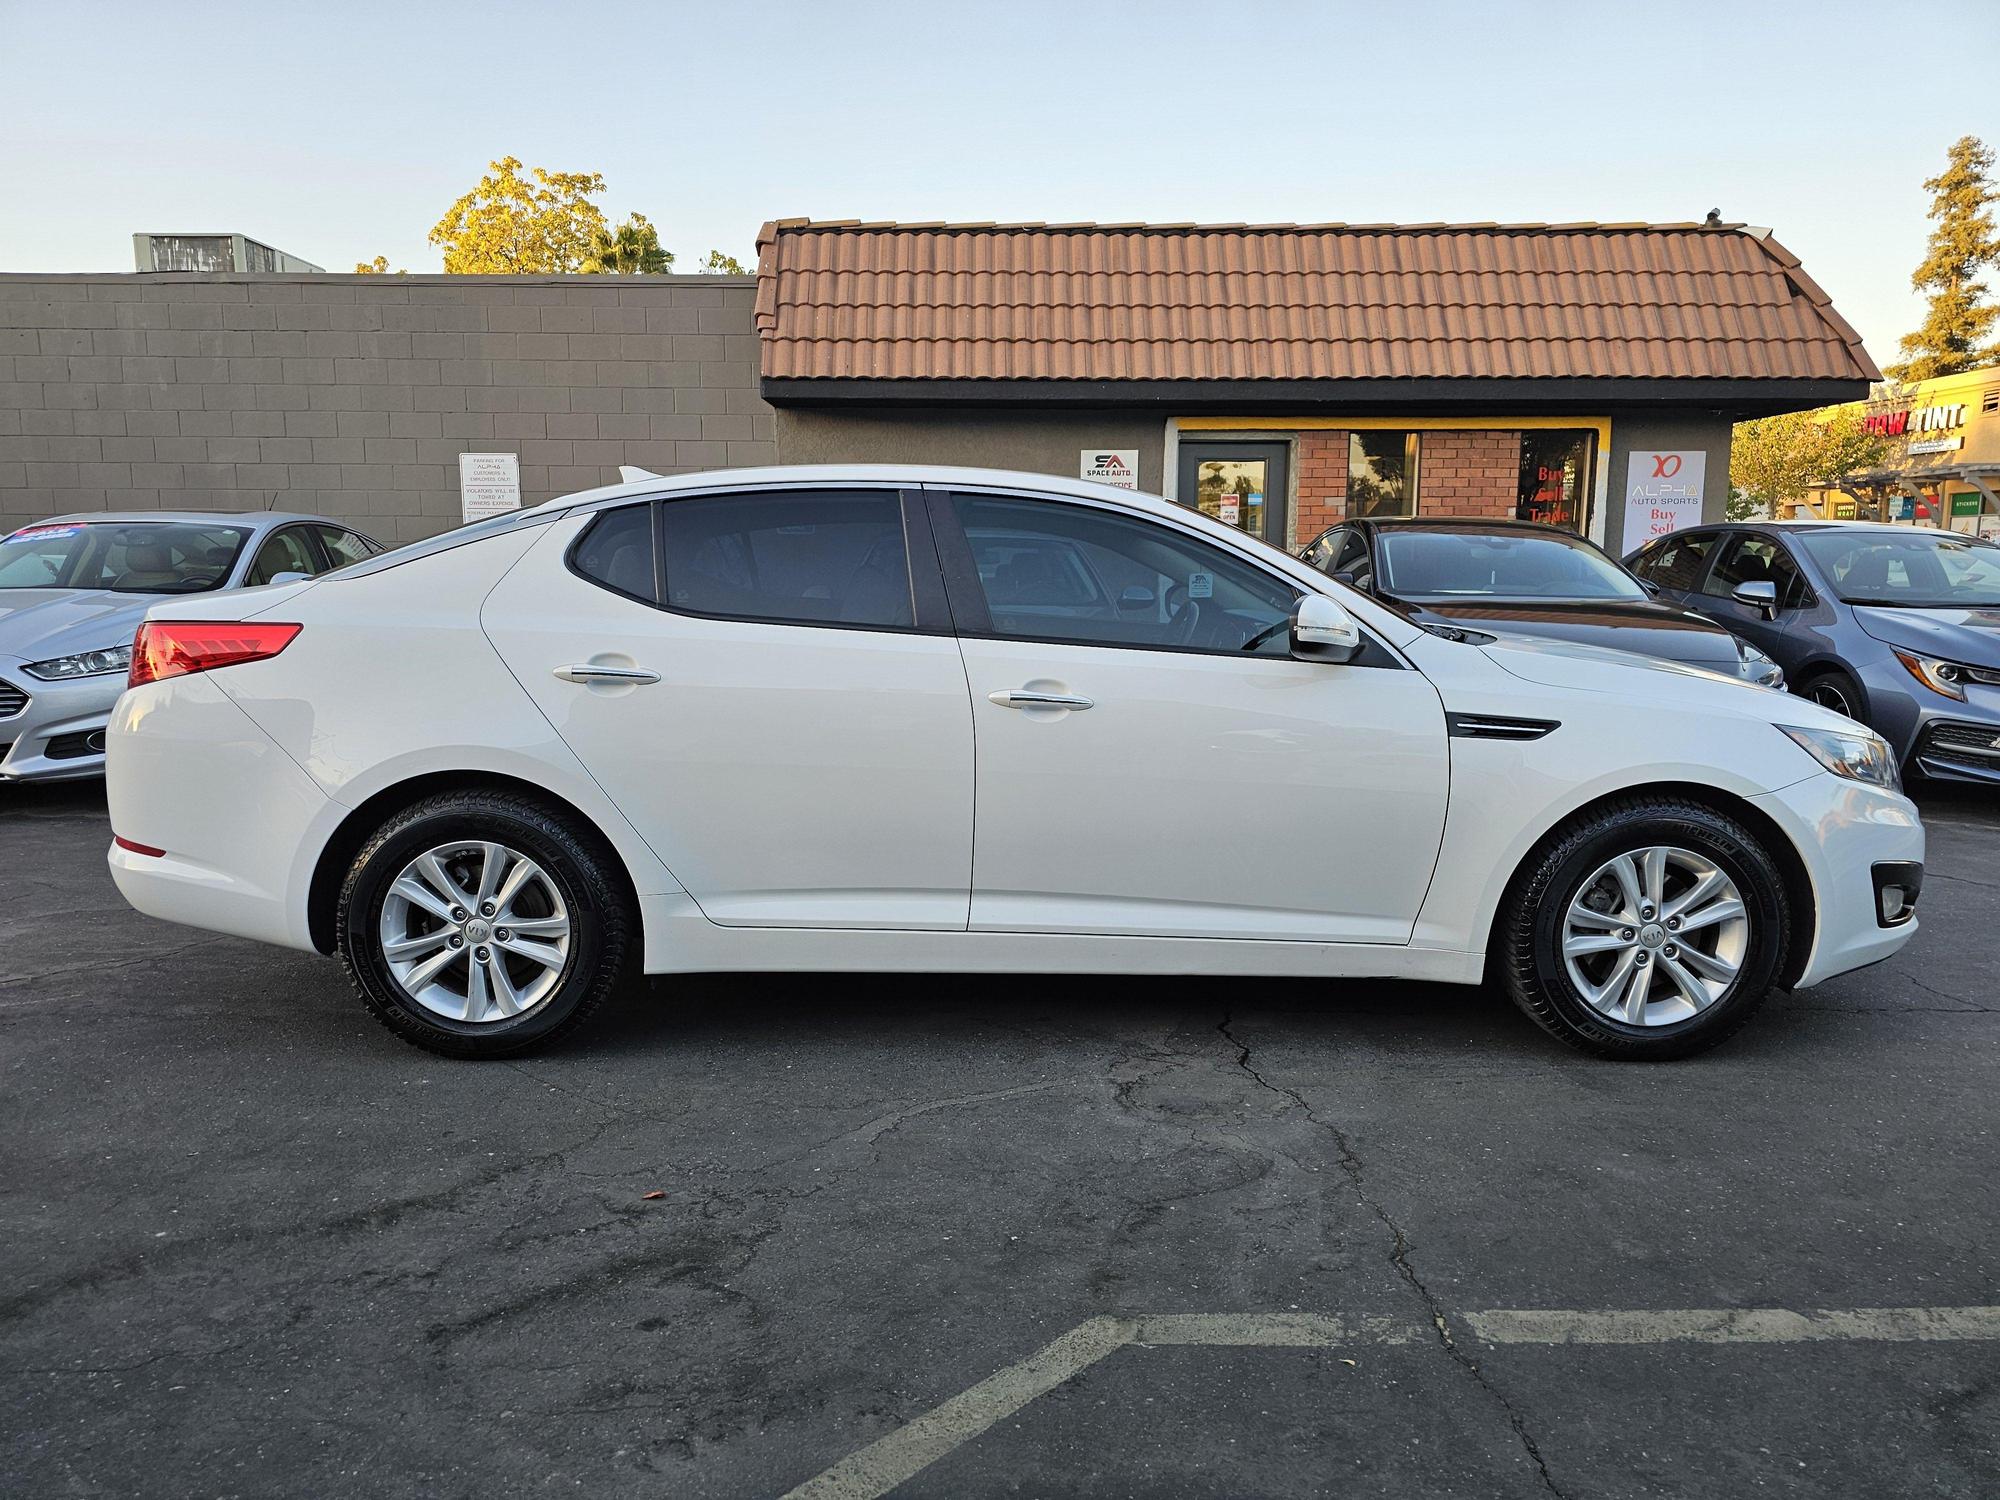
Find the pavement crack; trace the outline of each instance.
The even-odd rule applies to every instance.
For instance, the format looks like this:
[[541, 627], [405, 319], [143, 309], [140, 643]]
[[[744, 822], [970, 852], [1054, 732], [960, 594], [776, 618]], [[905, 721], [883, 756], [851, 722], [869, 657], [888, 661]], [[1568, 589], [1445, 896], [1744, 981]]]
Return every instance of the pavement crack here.
[[1328, 1134], [1338, 1151], [1338, 1164], [1359, 1203], [1379, 1220], [1391, 1235], [1390, 1263], [1424, 1306], [1440, 1347], [1500, 1408], [1549, 1493], [1566, 1500], [1525, 1420], [1503, 1393], [1486, 1378], [1477, 1361], [1455, 1343], [1444, 1307], [1412, 1266], [1408, 1236], [1382, 1202], [1367, 1187], [1365, 1166], [1347, 1133], [1332, 1122], [1321, 1118], [1299, 1091], [1271, 1081], [1252, 1062], [1252, 1048], [1231, 1030], [1235, 1012], [1227, 1010], [1215, 1029], [1236, 1052], [1235, 1066], [1262, 1088], [1289, 1102], [1314, 1126]]

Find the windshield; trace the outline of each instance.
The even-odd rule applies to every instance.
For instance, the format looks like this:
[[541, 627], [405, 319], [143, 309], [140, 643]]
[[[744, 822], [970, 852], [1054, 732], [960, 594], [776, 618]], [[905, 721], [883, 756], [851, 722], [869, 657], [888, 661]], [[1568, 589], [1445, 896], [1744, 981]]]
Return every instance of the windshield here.
[[2000, 549], [1951, 534], [1916, 531], [1905, 533], [1827, 530], [1805, 532], [1797, 538], [1826, 574], [1835, 592], [1844, 602], [1910, 608], [1988, 608], [2000, 606]]
[[248, 534], [248, 529], [194, 522], [90, 522], [35, 525], [0, 539], [0, 588], [109, 590], [130, 593], [184, 594], [222, 587]]
[[1621, 567], [1588, 543], [1550, 533], [1427, 531], [1384, 531], [1378, 540], [1380, 583], [1385, 592], [1402, 599], [1492, 598], [1638, 601], [1648, 597], [1642, 586]]

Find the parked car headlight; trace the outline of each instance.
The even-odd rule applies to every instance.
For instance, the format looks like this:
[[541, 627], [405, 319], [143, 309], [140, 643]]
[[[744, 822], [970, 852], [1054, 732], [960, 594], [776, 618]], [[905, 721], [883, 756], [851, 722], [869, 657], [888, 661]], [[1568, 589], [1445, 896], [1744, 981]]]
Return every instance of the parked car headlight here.
[[1785, 683], [1783, 669], [1776, 661], [1751, 643], [1737, 639], [1736, 645], [1739, 662], [1738, 672], [1741, 678], [1761, 686], [1783, 690]]
[[1896, 649], [1895, 656], [1910, 674], [1935, 692], [1962, 701], [1966, 699], [1965, 684], [1969, 682], [1985, 685], [2000, 685], [2000, 670], [1971, 666], [1942, 659], [1925, 657]]
[[111, 648], [68, 655], [25, 664], [24, 671], [43, 680], [55, 681], [128, 672], [132, 648], [129, 643]]
[[1776, 726], [1830, 772], [1840, 777], [1900, 791], [1900, 781], [1894, 753], [1881, 737], [1866, 731], [1858, 733], [1780, 725]]

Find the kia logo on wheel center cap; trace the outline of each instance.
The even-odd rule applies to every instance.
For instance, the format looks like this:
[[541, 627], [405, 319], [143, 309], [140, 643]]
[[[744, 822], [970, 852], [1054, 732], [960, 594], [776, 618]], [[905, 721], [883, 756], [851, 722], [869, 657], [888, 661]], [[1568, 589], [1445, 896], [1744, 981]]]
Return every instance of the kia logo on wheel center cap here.
[[1649, 923], [1642, 928], [1639, 935], [1641, 944], [1649, 948], [1657, 948], [1664, 943], [1666, 936], [1665, 930], [1659, 923]]

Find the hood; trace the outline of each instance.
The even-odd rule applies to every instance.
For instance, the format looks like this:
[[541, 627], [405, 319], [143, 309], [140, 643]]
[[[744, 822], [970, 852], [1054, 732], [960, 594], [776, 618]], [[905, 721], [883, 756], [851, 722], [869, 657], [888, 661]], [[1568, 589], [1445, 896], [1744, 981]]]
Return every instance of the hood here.
[[1479, 600], [1409, 603], [1417, 618], [1511, 637], [1525, 636], [1564, 641], [1735, 672], [1739, 660], [1735, 639], [1725, 628], [1699, 615], [1654, 601], [1548, 601], [1483, 599]]
[[1857, 623], [1870, 636], [1893, 647], [1976, 666], [2000, 669], [2000, 609], [1902, 608], [1851, 605]]
[[1855, 731], [1855, 723], [1806, 699], [1749, 684], [1736, 677], [1664, 660], [1570, 643], [1522, 637], [1479, 648], [1502, 670], [1527, 682], [1576, 691], [1642, 697], [1650, 703], [1683, 707], [1692, 712], [1725, 713], [1773, 724]]
[[0, 589], [0, 656], [32, 661], [128, 644], [147, 608], [164, 596], [96, 590]]

